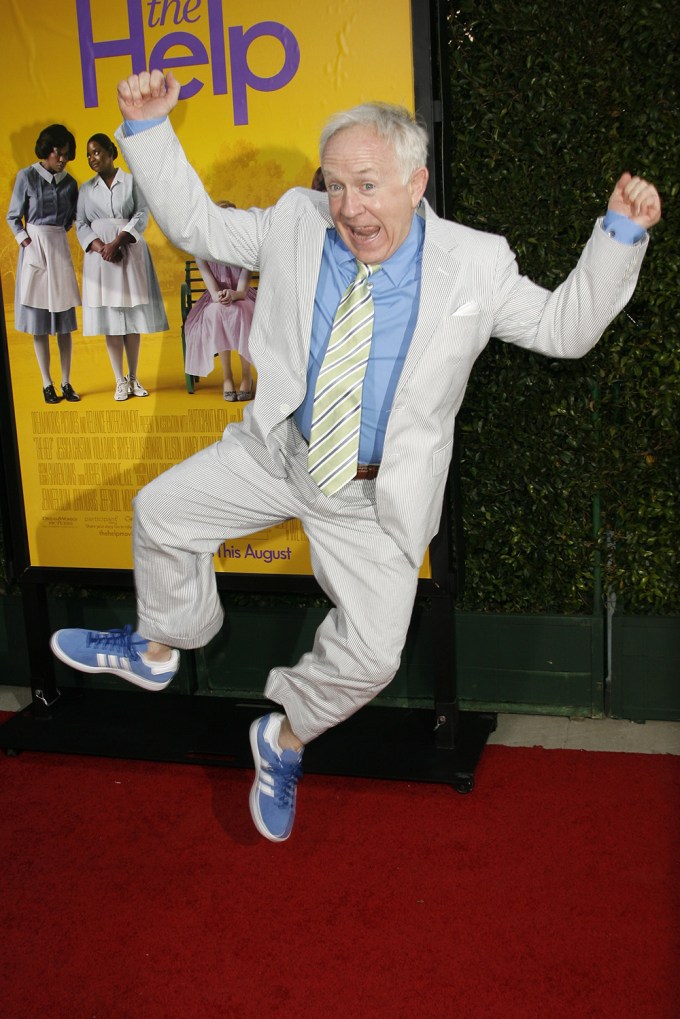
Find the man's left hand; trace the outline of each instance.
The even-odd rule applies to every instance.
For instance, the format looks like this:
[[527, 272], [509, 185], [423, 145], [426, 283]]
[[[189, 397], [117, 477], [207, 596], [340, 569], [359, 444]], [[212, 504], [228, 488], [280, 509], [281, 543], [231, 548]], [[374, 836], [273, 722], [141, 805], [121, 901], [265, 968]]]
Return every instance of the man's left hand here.
[[661, 202], [656, 187], [644, 179], [626, 172], [619, 179], [609, 200], [608, 209], [627, 217], [645, 229], [648, 229], [658, 223], [661, 217]]

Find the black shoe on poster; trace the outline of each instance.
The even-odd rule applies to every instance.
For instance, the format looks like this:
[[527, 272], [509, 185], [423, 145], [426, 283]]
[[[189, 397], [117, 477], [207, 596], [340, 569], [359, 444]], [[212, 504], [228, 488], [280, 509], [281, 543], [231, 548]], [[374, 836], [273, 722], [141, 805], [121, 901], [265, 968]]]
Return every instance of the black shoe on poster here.
[[53, 384], [51, 384], [48, 386], [43, 388], [43, 393], [44, 399], [47, 404], [58, 404], [61, 400], [61, 398], [57, 396], [55, 388]]
[[69, 402], [79, 402], [81, 398], [74, 390], [70, 383], [66, 383], [62, 385], [62, 394], [64, 399]]

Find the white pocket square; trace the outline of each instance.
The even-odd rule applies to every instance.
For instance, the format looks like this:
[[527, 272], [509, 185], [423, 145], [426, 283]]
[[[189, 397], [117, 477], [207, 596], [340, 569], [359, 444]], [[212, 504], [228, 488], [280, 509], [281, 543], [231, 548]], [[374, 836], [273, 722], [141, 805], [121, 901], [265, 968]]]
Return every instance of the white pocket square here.
[[454, 310], [451, 317], [477, 314], [481, 311], [480, 307], [476, 301], [472, 300], [465, 303]]

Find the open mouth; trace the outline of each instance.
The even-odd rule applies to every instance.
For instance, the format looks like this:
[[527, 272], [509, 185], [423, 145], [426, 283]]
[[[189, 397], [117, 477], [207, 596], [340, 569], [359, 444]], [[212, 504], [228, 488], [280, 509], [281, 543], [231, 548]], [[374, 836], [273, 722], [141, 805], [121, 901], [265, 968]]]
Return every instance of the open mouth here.
[[358, 243], [374, 240], [378, 235], [380, 231], [380, 226], [357, 226], [355, 227], [348, 227], [351, 235]]

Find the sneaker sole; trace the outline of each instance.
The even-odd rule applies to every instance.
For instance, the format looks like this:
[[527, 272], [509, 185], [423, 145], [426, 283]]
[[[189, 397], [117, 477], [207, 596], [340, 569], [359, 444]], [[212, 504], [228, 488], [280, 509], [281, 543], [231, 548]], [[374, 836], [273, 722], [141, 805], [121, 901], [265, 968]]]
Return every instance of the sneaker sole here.
[[259, 807], [258, 787], [261, 770], [261, 758], [258, 747], [258, 727], [260, 719], [256, 719], [250, 726], [250, 745], [255, 766], [256, 776], [249, 795], [249, 803], [252, 819], [259, 833], [270, 841], [277, 842], [284, 842], [289, 838], [292, 831], [283, 836], [276, 836], [269, 830], [263, 821]]
[[94, 674], [113, 674], [143, 689], [150, 691], [157, 691], [165, 689], [170, 683], [174, 677], [174, 673], [169, 679], [156, 682], [147, 680], [128, 670], [110, 667], [88, 666], [81, 663], [67, 655], [61, 648], [53, 635], [50, 641], [51, 650], [60, 661], [79, 671]]

